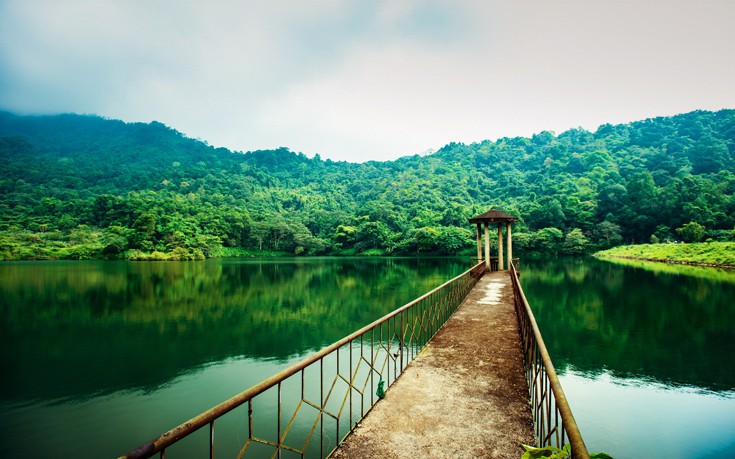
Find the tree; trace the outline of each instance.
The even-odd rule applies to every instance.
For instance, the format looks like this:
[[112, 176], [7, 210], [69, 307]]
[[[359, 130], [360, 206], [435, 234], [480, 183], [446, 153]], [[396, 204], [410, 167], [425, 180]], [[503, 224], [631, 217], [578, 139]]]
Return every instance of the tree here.
[[589, 240], [579, 228], [575, 228], [566, 235], [562, 249], [565, 254], [574, 255], [581, 255], [587, 253], [589, 249]]
[[318, 252], [321, 248], [318, 240], [314, 237], [309, 229], [299, 221], [288, 223], [288, 233], [287, 238], [288, 240], [286, 249], [296, 255], [307, 254], [313, 252]]
[[670, 232], [671, 231], [669, 227], [665, 225], [658, 225], [655, 231], [651, 237], [653, 241], [654, 237], [658, 242], [669, 240]]
[[357, 236], [357, 228], [353, 226], [345, 225], [339, 225], [336, 230], [334, 236], [335, 241], [342, 247], [345, 248], [354, 246]]
[[716, 173], [725, 168], [727, 164], [731, 163], [730, 153], [729, 152], [726, 143], [708, 136], [696, 142], [687, 152], [692, 165], [692, 172], [695, 174]]
[[600, 190], [598, 196], [598, 215], [604, 219], [609, 214], [616, 216], [620, 219], [624, 219], [628, 215], [621, 215], [623, 207], [627, 208], [627, 190], [624, 185], [617, 183], [606, 183]]
[[155, 240], [156, 234], [157, 216], [151, 213], [143, 213], [137, 218], [133, 224], [133, 233], [129, 235], [130, 247], [137, 248], [145, 251], [152, 250]]
[[547, 196], [540, 198], [536, 205], [534, 205], [526, 220], [531, 227], [538, 228], [550, 227], [561, 228], [565, 226], [565, 216], [561, 204], [557, 198]]
[[472, 247], [472, 243], [473, 233], [469, 230], [464, 228], [450, 227], [440, 227], [437, 234], [435, 244], [438, 252], [447, 255], [454, 255], [458, 254], [464, 249]]
[[268, 233], [271, 243], [271, 247], [276, 250], [280, 250], [282, 241], [290, 234], [290, 229], [287, 223], [282, 219], [277, 219], [269, 223], [269, 229]]
[[439, 233], [436, 228], [430, 227], [423, 227], [412, 231], [411, 237], [407, 241], [408, 243], [405, 248], [414, 251], [418, 254], [421, 253], [431, 253], [436, 251], [436, 240]]
[[367, 221], [362, 223], [358, 226], [355, 238], [355, 246], [359, 253], [370, 249], [378, 249], [389, 248], [389, 253], [392, 249], [389, 243], [391, 239], [391, 233], [389, 229], [384, 223], [380, 222]]
[[676, 233], [681, 237], [684, 242], [699, 242], [703, 239], [705, 232], [705, 227], [693, 221], [688, 223], [682, 227], [676, 229]]
[[129, 239], [133, 232], [129, 229], [119, 226], [110, 226], [104, 234], [104, 247], [102, 251], [106, 258], [117, 258], [129, 248]]
[[441, 220], [441, 224], [448, 227], [450, 226], [459, 227], [465, 226], [470, 217], [463, 206], [458, 205], [454, 204], [450, 204], [450, 205], [444, 212]]
[[606, 220], [598, 224], [594, 232], [597, 241], [605, 248], [612, 247], [618, 245], [622, 242], [621, 230], [620, 226], [615, 223]]
[[561, 243], [563, 239], [563, 232], [557, 228], [547, 227], [548, 228], [543, 228], [534, 233], [533, 239], [534, 247], [544, 253], [555, 254], [559, 251]]
[[269, 223], [262, 221], [257, 221], [252, 223], [249, 238], [256, 243], [259, 251], [263, 251], [263, 245], [269, 231]]

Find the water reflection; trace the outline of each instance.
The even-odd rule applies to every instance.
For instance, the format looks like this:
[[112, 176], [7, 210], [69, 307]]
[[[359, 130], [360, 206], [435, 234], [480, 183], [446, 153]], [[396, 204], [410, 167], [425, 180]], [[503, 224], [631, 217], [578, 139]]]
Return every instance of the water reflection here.
[[614, 377], [651, 379], [670, 385], [699, 387], [715, 391], [735, 390], [735, 366], [728, 346], [735, 337], [735, 310], [733, 306], [735, 284], [730, 277], [713, 269], [709, 278], [706, 270], [696, 276], [644, 269], [640, 267], [618, 265], [594, 259], [569, 259], [546, 261], [525, 261], [522, 282], [556, 366], [563, 370], [568, 364], [587, 374], [611, 373]]
[[586, 442], [595, 451], [607, 451], [617, 458], [654, 458], [659, 457], [687, 459], [729, 457], [735, 442], [735, 392], [713, 392], [692, 388], [673, 387], [643, 379], [631, 378], [619, 378], [607, 372], [592, 376], [568, 367], [560, 379]]
[[233, 357], [283, 360], [321, 348], [407, 302], [469, 267], [466, 259], [332, 259], [282, 260], [265, 261], [211, 260], [204, 262], [176, 263], [84, 262], [0, 263], [0, 364], [4, 369], [0, 378], [0, 401], [84, 399], [123, 390], [140, 389], [151, 392], [186, 371]]
[[612, 262], [593, 259], [559, 259], [540, 261], [524, 260], [522, 282], [588, 448], [593, 451], [605, 451], [617, 458], [645, 458], [650, 457], [699, 458], [719, 457], [735, 445], [735, 363], [727, 347], [735, 336], [735, 280], [732, 271], [634, 262]]

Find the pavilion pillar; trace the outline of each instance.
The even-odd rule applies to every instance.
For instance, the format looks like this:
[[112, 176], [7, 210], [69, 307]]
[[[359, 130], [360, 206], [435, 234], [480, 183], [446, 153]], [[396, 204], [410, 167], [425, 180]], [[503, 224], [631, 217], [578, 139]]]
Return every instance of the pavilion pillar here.
[[499, 271], [504, 269], [503, 251], [502, 228], [502, 223], [498, 223], [498, 269]]
[[490, 263], [490, 258], [489, 235], [489, 223], [485, 221], [484, 225], [485, 239], [485, 256], [486, 270], [490, 271], [491, 268]]
[[477, 223], [477, 237], [476, 235], [477, 243], [477, 254], [478, 262], [483, 259], [482, 258], [482, 228], [481, 223]]
[[511, 265], [513, 263], [512, 252], [512, 242], [511, 223], [509, 222], [507, 223], [506, 224], [507, 242], [508, 260], [508, 268], [510, 271]]
[[[491, 210], [470, 219], [468, 223], [477, 225], [477, 253], [479, 259], [485, 259], [486, 271], [497, 270], [510, 270], [512, 265], [513, 256], [511, 224], [520, 220], [518, 218], [504, 213], [495, 209]], [[498, 256], [493, 260], [491, 257], [489, 229], [490, 223], [497, 225]], [[485, 235], [484, 240], [485, 247], [483, 257], [482, 244], [482, 227], [483, 223]], [[507, 249], [505, 249], [503, 238], [504, 224], [507, 235]], [[507, 253], [507, 257], [503, 255]]]

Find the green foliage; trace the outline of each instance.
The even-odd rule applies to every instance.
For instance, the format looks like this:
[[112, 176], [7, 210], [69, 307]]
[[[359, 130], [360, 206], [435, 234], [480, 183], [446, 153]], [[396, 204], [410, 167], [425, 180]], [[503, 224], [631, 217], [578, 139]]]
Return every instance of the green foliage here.
[[561, 449], [553, 446], [535, 447], [523, 444], [521, 445], [525, 450], [524, 454], [521, 457], [521, 459], [534, 459], [541, 458], [562, 459], [570, 457], [571, 449], [570, 444], [565, 444]]
[[681, 237], [684, 242], [699, 242], [703, 239], [705, 232], [705, 227], [695, 222], [690, 222], [680, 228], [676, 229], [676, 233]]
[[450, 143], [433, 155], [405, 157], [395, 161], [354, 164], [307, 157], [284, 148], [243, 153], [208, 146], [158, 123], [139, 124], [75, 115], [24, 117], [0, 112], [0, 259], [90, 258], [183, 259], [219, 256], [226, 253], [319, 255], [326, 254], [473, 254], [475, 234], [467, 219], [494, 207], [521, 218], [514, 228], [515, 256], [589, 253], [626, 242], [728, 240], [735, 226], [735, 109], [715, 112], [701, 111], [621, 125], [603, 125], [595, 133], [576, 128], [558, 135], [546, 131], [529, 138], [508, 138], [471, 144]]
[[378, 383], [377, 389], [376, 391], [376, 395], [381, 399], [385, 398], [386, 393], [385, 392], [384, 386], [385, 382], [381, 378]]
[[563, 245], [563, 251], [568, 254], [573, 255], [581, 255], [587, 253], [589, 249], [590, 243], [588, 239], [579, 228], [575, 228], [566, 235]]
[[[541, 458], [560, 459], [571, 458], [571, 446], [567, 443], [561, 449], [553, 446], [535, 447], [523, 444], [521, 445], [525, 450], [524, 454], [521, 457], [521, 459], [534, 459]], [[590, 459], [614, 459], [606, 453], [602, 452], [600, 453], [590, 453]]]

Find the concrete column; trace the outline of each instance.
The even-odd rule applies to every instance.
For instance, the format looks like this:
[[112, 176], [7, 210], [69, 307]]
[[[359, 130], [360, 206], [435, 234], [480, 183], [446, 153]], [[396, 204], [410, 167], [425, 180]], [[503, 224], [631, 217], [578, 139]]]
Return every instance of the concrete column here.
[[491, 270], [490, 261], [489, 236], [489, 223], [485, 221], [484, 225], [485, 237], [485, 256], [486, 268], [489, 272], [490, 268]]
[[504, 268], [503, 251], [502, 228], [502, 223], [498, 223], [498, 270], [503, 270]]
[[482, 258], [482, 230], [481, 223], [477, 223], [477, 253], [478, 263]]
[[510, 222], [506, 224], [507, 241], [508, 263], [508, 269], [510, 270], [511, 265], [513, 261], [512, 248], [512, 241], [511, 224]]

